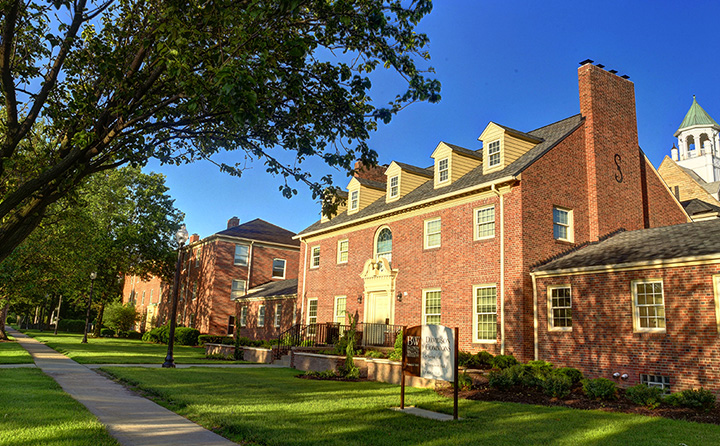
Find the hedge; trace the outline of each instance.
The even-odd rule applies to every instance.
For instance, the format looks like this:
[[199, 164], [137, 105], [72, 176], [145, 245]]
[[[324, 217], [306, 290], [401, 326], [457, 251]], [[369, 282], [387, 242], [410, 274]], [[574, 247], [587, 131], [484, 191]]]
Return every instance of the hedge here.
[[58, 330], [61, 331], [73, 333], [84, 333], [85, 327], [85, 320], [61, 319], [58, 323]]
[[[187, 327], [176, 327], [175, 332], [175, 343], [179, 345], [185, 345], [194, 346], [198, 344], [198, 338], [200, 334], [199, 330]], [[167, 344], [169, 339], [169, 326], [163, 325], [164, 326], [157, 327], [145, 333], [142, 337], [142, 341], [161, 343]]]

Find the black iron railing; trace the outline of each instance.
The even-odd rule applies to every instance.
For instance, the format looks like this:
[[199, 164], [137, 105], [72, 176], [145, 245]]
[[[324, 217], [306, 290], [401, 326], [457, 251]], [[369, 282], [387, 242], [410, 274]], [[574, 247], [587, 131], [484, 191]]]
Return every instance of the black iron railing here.
[[[288, 353], [294, 347], [323, 347], [335, 345], [343, 334], [350, 329], [350, 325], [342, 325], [338, 323], [326, 323], [322, 324], [298, 324], [294, 325], [280, 334], [276, 343], [277, 347], [274, 351], [275, 358], [279, 358]], [[358, 345], [365, 347], [393, 347], [398, 336], [403, 326], [377, 323], [361, 323], [356, 325], [356, 341]]]

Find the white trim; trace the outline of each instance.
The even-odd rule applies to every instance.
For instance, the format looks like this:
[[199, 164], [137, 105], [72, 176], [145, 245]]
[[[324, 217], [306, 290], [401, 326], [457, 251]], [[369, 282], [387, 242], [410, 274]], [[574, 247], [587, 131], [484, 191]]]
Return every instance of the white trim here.
[[539, 335], [538, 312], [538, 303], [537, 284], [536, 277], [534, 272], [530, 272], [532, 282], [533, 290], [533, 342], [534, 360], [538, 361], [539, 357]]
[[[390, 257], [388, 260], [389, 264], [392, 258], [392, 254], [393, 246], [392, 248], [393, 234], [393, 230], [386, 224], [381, 226], [376, 229], [373, 241], [373, 259], [378, 259], [379, 254], [377, 250], [378, 239], [380, 234], [384, 229], [389, 229], [391, 236], [391, 248], [389, 252]], [[382, 254], [388, 254], [387, 252]]]
[[[343, 238], [345, 239], [338, 240], [337, 249], [337, 263], [339, 264], [343, 264], [348, 263], [349, 257], [349, 239], [347, 238]], [[346, 241], [347, 245], [346, 250], [344, 251], [341, 250], [341, 244]], [[344, 252], [346, 253], [346, 259], [344, 260], [341, 259], [341, 254]]]
[[[281, 325], [282, 321], [282, 303], [278, 302], [274, 304], [274, 310], [273, 317], [274, 317], [273, 326], [278, 329]], [[279, 307], [279, 312], [278, 310]]]
[[[333, 322], [337, 323], [341, 323], [344, 324], [347, 316], [346, 317], [347, 311], [347, 298], [346, 294], [341, 296], [335, 296], [334, 298], [333, 317]], [[345, 308], [344, 312], [342, 316], [342, 321], [338, 319], [338, 301], [341, 299], [345, 299]]]
[[[442, 229], [442, 222], [441, 217], [435, 217], [424, 220], [424, 236], [423, 234], [424, 244], [423, 242], [424, 249], [432, 249], [441, 247]], [[435, 234], [435, 233], [431, 234], [429, 232], [429, 223], [437, 222], [435, 221], [440, 222], [440, 228], [436, 234], [439, 236], [438, 244], [430, 246], [429, 243], [429, 236]]]
[[427, 204], [444, 201], [451, 198], [483, 189], [489, 189], [495, 185], [517, 180], [521, 177], [518, 176], [511, 176], [509, 175], [492, 181], [478, 184], [462, 189], [415, 202], [365, 217], [327, 228], [323, 228], [294, 236], [293, 239], [309, 238], [318, 234], [335, 231], [345, 227], [357, 225], [369, 221], [382, 218], [383, 216], [398, 214], [408, 211], [414, 210]]
[[[574, 219], [573, 210], [571, 209], [559, 206], [553, 206], [553, 213], [552, 217], [553, 225], [553, 238], [556, 240], [574, 243]], [[567, 224], [556, 223], [554, 214], [556, 209], [567, 214]], [[555, 237], [555, 233], [554, 229], [556, 224], [567, 228], [567, 237]]]
[[[441, 309], [439, 315], [441, 320], [440, 320], [439, 324], [442, 324], [442, 293], [441, 288], [428, 288], [422, 290], [422, 325], [427, 324], [426, 319], [428, 315], [426, 312], [426, 306], [427, 294], [433, 292], [440, 292], [440, 300], [441, 304], [440, 307]], [[431, 315], [436, 315], [436, 313], [432, 313]]]
[[[437, 179], [436, 184], [443, 184], [448, 182], [451, 180], [450, 161], [450, 156], [443, 158], [438, 160], [436, 165]], [[447, 165], [446, 169], [441, 170], [440, 165], [443, 161], [446, 161]], [[441, 179], [441, 172], [447, 171], [447, 179]]]
[[[649, 278], [645, 279], [640, 279], [631, 281], [632, 312], [633, 320], [633, 333], [666, 333], [667, 321], [667, 315], [665, 311], [664, 292], [664, 286], [662, 278]], [[637, 297], [636, 286], [640, 284], [653, 284], [655, 283], [659, 283], [661, 287], [661, 294], [663, 302], [662, 305], [664, 316], [663, 316], [665, 327], [657, 328], [640, 327], [640, 319], [639, 308], [637, 304]]]
[[720, 253], [701, 256], [692, 256], [680, 258], [645, 261], [640, 261], [623, 263], [612, 265], [603, 265], [561, 269], [545, 271], [537, 271], [532, 273], [540, 277], [549, 277], [571, 275], [581, 275], [597, 273], [607, 273], [636, 270], [666, 268], [715, 264], [720, 263]]
[[[239, 243], [235, 243], [234, 256], [234, 258], [233, 265], [238, 266], [248, 266], [250, 255], [250, 246], [249, 244]], [[238, 263], [237, 260], [237, 252], [239, 247], [244, 247], [247, 249], [246, 260], [245, 258], [245, 263]]]
[[[271, 274], [272, 274], [271, 278], [278, 279], [285, 279], [286, 275], [287, 262], [286, 259], [278, 258], [273, 258], [273, 263], [272, 270]], [[283, 263], [282, 272], [282, 276], [276, 276], [275, 273], [275, 269], [274, 264], [276, 260], [278, 261], [282, 261]]]
[[[320, 264], [320, 245], [316, 245], [311, 248], [310, 265], [310, 269], [315, 269], [319, 268]], [[317, 251], [317, 255], [318, 263], [316, 266], [314, 260], [316, 258], [315, 253], [316, 249]]]
[[720, 335], [720, 274], [716, 274], [712, 276], [713, 282], [714, 295], [715, 305], [716, 319], [717, 331]]
[[[483, 206], [476, 208], [474, 208], [472, 217], [473, 219], [473, 240], [484, 240], [494, 238], [495, 236], [497, 221], [495, 213], [495, 203], [490, 205]], [[479, 212], [484, 211], [491, 208], [493, 209], [493, 235], [479, 237], [479, 224], [477, 220]], [[482, 224], [489, 224], [489, 222], [486, 222]]]
[[311, 302], [315, 300], [315, 307], [316, 315], [314, 316], [315, 320], [312, 324], [317, 324], [318, 301], [318, 299], [316, 298], [311, 298], [309, 299], [308, 300], [308, 306], [306, 318], [306, 324], [309, 325], [311, 324], [310, 319], [311, 315], [310, 317]]
[[[491, 283], [487, 284], [473, 285], [472, 290], [472, 343], [491, 344], [497, 344], [497, 340], [498, 332], [497, 328], [499, 316], [498, 308], [499, 306], [497, 301], [498, 297], [498, 287], [496, 283]], [[480, 314], [491, 314], [489, 313], [477, 313], [477, 290], [482, 289], [486, 289], [488, 288], [494, 288], [496, 301], [495, 304], [496, 328], [495, 333], [496, 335], [494, 339], [480, 339], [477, 327], [477, 316]]]
[[[569, 327], [554, 327], [554, 321], [552, 301], [552, 291], [556, 289], [570, 289], [570, 309], [572, 313], [573, 303], [572, 288], [571, 284], [567, 283], [568, 284], [561, 284], [549, 285], [546, 290], [547, 306], [547, 312], [548, 324], [547, 329], [551, 332], [568, 332], [572, 331], [572, 325]], [[571, 317], [571, 325], [572, 323], [572, 315]]]
[[[232, 279], [231, 282], [231, 291], [230, 296], [231, 300], [236, 300], [246, 295], [248, 290], [247, 289], [247, 281], [244, 279]], [[234, 289], [234, 286], [236, 282], [242, 283], [242, 289]], [[241, 293], [243, 294], [236, 296], [232, 294], [236, 292]]]
[[[488, 143], [487, 153], [488, 165], [488, 169], [494, 168], [502, 164], [502, 149], [500, 139], [492, 141]], [[496, 154], [490, 152], [491, 146], [497, 142], [497, 156], [498, 160], [497, 163], [492, 163], [492, 155]]]
[[[399, 198], [400, 194], [400, 175], [398, 174], [388, 178], [388, 200], [391, 200]], [[397, 183], [394, 187], [392, 184], [393, 180], [396, 180]], [[396, 189], [394, 195], [393, 192], [393, 187]]]
[[[354, 190], [350, 192], [348, 210], [351, 211], [357, 211], [359, 208], [359, 195], [360, 193], [359, 188], [358, 190]], [[356, 197], [354, 199], [353, 196], [355, 193]]]
[[245, 305], [240, 308], [240, 319], [241, 320], [237, 321], [240, 327], [247, 327], [247, 319], [248, 307], [249, 306]]
[[[266, 311], [266, 305], [261, 303], [258, 307], [258, 320], [257, 324], [258, 328], [265, 327]], [[262, 315], [262, 320], [261, 317], [261, 313]]]

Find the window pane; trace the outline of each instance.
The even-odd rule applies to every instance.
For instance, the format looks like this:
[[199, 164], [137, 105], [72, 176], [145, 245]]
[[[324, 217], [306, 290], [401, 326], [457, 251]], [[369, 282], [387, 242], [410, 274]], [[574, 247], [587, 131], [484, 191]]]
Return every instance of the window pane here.
[[285, 260], [281, 259], [274, 259], [273, 262], [273, 268], [272, 273], [273, 277], [280, 277], [280, 278], [284, 277], [285, 273]]
[[495, 232], [495, 207], [489, 207], [487, 208], [478, 210], [476, 213], [476, 217], [477, 237], [480, 238], [486, 237], [490, 237], [494, 236]]
[[237, 265], [247, 265], [248, 261], [248, 255], [249, 247], [245, 245], [235, 245], [235, 256], [234, 263]]
[[265, 307], [266, 306], [262, 305], [259, 307], [258, 314], [258, 326], [260, 327], [264, 327], [265, 321]]
[[377, 254], [377, 258], [385, 257], [389, 261], [391, 261], [392, 243], [392, 233], [389, 228], [383, 228], [378, 236], [376, 250]]
[[483, 340], [495, 340], [497, 332], [497, 294], [496, 287], [484, 287], [476, 288], [475, 295], [475, 311], [477, 335], [478, 339]]
[[425, 293], [425, 304], [426, 324], [440, 324], [441, 320], [441, 291], [431, 291]]

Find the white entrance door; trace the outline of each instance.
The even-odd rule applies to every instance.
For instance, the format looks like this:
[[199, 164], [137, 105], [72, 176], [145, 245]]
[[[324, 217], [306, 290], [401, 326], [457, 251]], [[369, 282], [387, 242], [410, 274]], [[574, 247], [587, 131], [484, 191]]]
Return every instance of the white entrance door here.
[[390, 301], [387, 292], [374, 292], [370, 293], [368, 305], [368, 313], [363, 338], [365, 345], [384, 345], [386, 328], [385, 325], [390, 322]]

